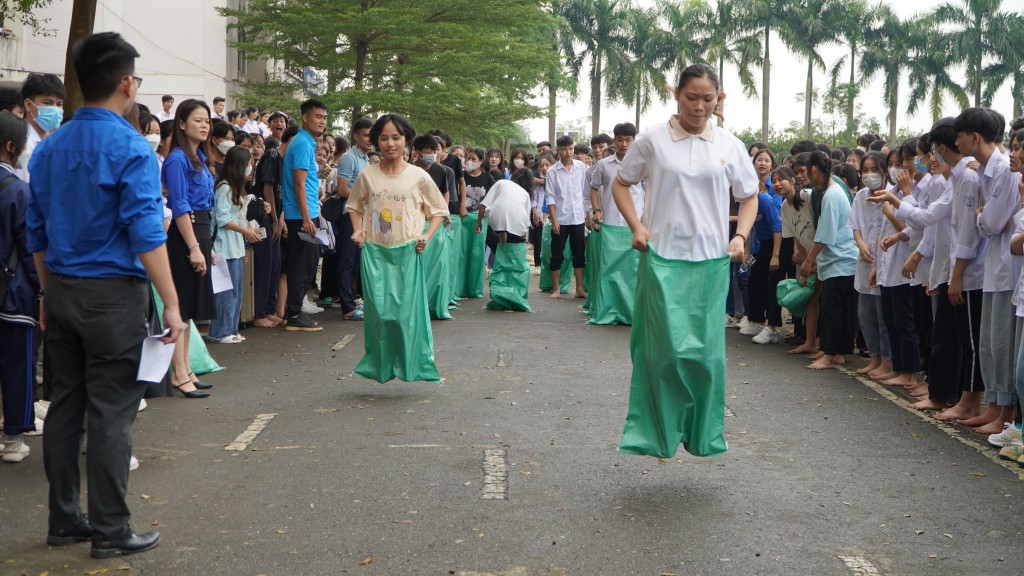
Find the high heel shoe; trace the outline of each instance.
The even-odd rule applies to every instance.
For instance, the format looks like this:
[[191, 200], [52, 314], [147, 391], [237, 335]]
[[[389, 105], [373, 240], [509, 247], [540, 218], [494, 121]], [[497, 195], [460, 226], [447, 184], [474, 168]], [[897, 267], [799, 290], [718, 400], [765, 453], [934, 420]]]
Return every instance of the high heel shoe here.
[[190, 383], [190, 381], [186, 381], [179, 384], [174, 384], [172, 381], [172, 387], [179, 391], [184, 397], [189, 398], [205, 398], [210, 396], [210, 394], [206, 392], [202, 392], [198, 390], [188, 391], [180, 390], [183, 386]]
[[[192, 384], [198, 389], [203, 390], [212, 388], [214, 384], [211, 384], [200, 381], [198, 379]], [[195, 375], [190, 371], [188, 375], [190, 379]]]

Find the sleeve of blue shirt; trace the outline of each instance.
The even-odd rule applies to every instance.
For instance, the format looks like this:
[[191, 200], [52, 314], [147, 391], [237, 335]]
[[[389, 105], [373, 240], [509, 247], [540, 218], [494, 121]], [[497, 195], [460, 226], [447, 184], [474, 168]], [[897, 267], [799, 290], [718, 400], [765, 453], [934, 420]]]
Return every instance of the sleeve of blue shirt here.
[[842, 206], [839, 203], [840, 200], [848, 205], [843, 194], [831, 193], [826, 193], [823, 198], [822, 203], [822, 210], [815, 236], [815, 242], [830, 246], [836, 246], [838, 243], [838, 232], [840, 227], [848, 218], [848, 210], [842, 210]]
[[339, 161], [338, 168], [338, 177], [348, 181], [350, 190], [354, 186], [355, 176], [355, 161], [352, 154], [344, 154]]
[[769, 196], [769, 201], [770, 207], [768, 211], [770, 225], [773, 233], [782, 233], [782, 225], [780, 207], [775, 204], [775, 199], [771, 197], [771, 192], [770, 192], [765, 194], [765, 195]]
[[[43, 204], [48, 204], [52, 193], [42, 185], [39, 178], [36, 182], [30, 184], [31, 191], [26, 216], [28, 247], [33, 252], [45, 252], [48, 248], [48, 241], [46, 230]], [[34, 154], [29, 165], [30, 173], [36, 168], [36, 160], [40, 157]]]
[[163, 228], [163, 214], [162, 195], [158, 176], [160, 170], [157, 157], [148, 150], [141, 150], [127, 158], [120, 180], [121, 190], [118, 219], [119, 224], [127, 228], [131, 250], [137, 254], [148, 252], [164, 244], [167, 238]]
[[176, 154], [172, 152], [164, 162], [161, 175], [161, 179], [168, 192], [168, 206], [172, 212], [172, 218], [176, 218], [183, 214], [190, 212], [191, 208], [188, 202], [188, 190], [192, 168], [189, 161], [184, 154]]

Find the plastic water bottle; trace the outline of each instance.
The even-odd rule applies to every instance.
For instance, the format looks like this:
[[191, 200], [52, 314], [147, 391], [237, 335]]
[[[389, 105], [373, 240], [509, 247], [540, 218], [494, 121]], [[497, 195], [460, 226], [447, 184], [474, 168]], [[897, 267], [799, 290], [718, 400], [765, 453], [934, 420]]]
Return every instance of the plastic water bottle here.
[[756, 261], [755, 255], [749, 254], [745, 258], [739, 267], [739, 272], [744, 274], [748, 273], [753, 265]]

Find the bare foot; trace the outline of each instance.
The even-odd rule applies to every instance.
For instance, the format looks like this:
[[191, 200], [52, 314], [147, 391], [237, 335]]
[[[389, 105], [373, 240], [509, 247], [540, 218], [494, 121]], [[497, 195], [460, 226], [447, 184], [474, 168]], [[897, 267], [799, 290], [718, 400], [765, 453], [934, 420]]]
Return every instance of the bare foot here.
[[975, 433], [988, 435], [1001, 433], [1003, 429], [1002, 423], [997, 421], [993, 421], [983, 426], [972, 429]]
[[909, 407], [913, 409], [924, 411], [947, 410], [950, 406], [947, 404], [937, 403], [928, 398], [926, 398], [918, 402], [910, 404]]
[[882, 370], [876, 370], [875, 372], [869, 373], [869, 377], [877, 381], [881, 381], [888, 380], [894, 378], [899, 375], [891, 371], [885, 372], [880, 371]]
[[814, 346], [806, 343], [794, 349], [788, 351], [789, 354], [801, 354], [816, 353], [817, 351]]
[[916, 387], [909, 389], [908, 392], [913, 396], [920, 399], [928, 396], [928, 388], [927, 384], [921, 384]]
[[586, 299], [588, 296], [586, 292], [577, 291], [575, 297], [578, 299]]
[[996, 421], [1000, 429], [993, 433], [998, 433], [1002, 431], [1000, 415], [1000, 411], [998, 407], [990, 404], [986, 411], [977, 416], [957, 422], [959, 424], [971, 427], [982, 427]]
[[936, 419], [944, 421], [955, 421], [966, 420], [976, 416], [980, 413], [967, 406], [962, 406], [958, 404], [944, 411], [940, 414], [936, 415]]
[[876, 370], [881, 365], [881, 361], [879, 357], [873, 356], [870, 361], [869, 364], [856, 371], [857, 374], [864, 375]]
[[891, 386], [898, 386], [909, 387], [913, 385], [913, 380], [911, 375], [907, 374], [898, 374], [896, 377], [889, 379], [881, 381], [881, 384]]
[[266, 328], [272, 328], [278, 325], [268, 317], [256, 319], [253, 320], [253, 326], [257, 327]]
[[825, 353], [821, 351], [817, 351], [807, 356], [809, 360], [817, 360], [823, 357]]
[[553, 299], [559, 299], [560, 297], [559, 291], [557, 290], [553, 290], [549, 297]]
[[833, 357], [826, 355], [822, 355], [819, 359], [812, 363], [807, 366], [806, 368], [814, 370], [825, 370], [829, 369], [834, 368]]
[[845, 365], [846, 362], [845, 355], [836, 355], [832, 357], [832, 361], [834, 365]]

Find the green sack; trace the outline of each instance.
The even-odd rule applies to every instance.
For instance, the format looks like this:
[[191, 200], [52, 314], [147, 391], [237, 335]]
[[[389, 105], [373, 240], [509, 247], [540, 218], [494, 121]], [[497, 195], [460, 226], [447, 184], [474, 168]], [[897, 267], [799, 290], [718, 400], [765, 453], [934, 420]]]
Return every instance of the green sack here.
[[433, 342], [424, 281], [423, 260], [416, 250], [414, 241], [390, 248], [371, 243], [365, 243], [361, 256], [362, 290], [365, 305], [364, 328], [365, 353], [354, 371], [357, 375], [384, 383], [396, 378], [405, 381], [427, 381], [440, 384], [440, 378], [434, 362]]
[[459, 273], [456, 284], [457, 295], [466, 298], [478, 298], [483, 296], [486, 242], [487, 224], [485, 218], [480, 234], [475, 233], [475, 229], [480, 213], [473, 212], [468, 214], [462, 223], [460, 247], [461, 252]]
[[697, 262], [664, 259], [652, 250], [640, 255], [637, 277], [636, 301], [631, 336], [631, 354], [633, 366], [628, 413], [619, 449], [621, 453], [669, 458], [674, 456], [680, 442], [689, 453], [698, 456], [711, 456], [727, 451], [727, 446], [723, 437], [726, 381], [725, 336], [721, 321], [729, 282], [729, 256]]
[[[449, 306], [452, 292], [451, 257], [452, 248], [449, 229], [442, 224], [436, 231], [422, 254], [422, 258], [425, 277], [425, 283], [429, 313], [432, 319], [450, 320]], [[429, 228], [429, 220], [424, 227], [424, 235]]]
[[594, 299], [590, 310], [591, 316], [589, 324], [632, 324], [636, 292], [639, 252], [632, 248], [633, 234], [627, 226], [611, 226], [605, 224], [601, 226], [599, 250], [595, 262], [600, 274], [595, 277], [589, 293]]
[[598, 256], [601, 242], [601, 235], [600, 230], [595, 230], [590, 231], [586, 238], [586, 244], [585, 253], [586, 261], [584, 271], [584, 289], [587, 293], [587, 297], [584, 302], [583, 308], [589, 312], [593, 309], [597, 296], [595, 292], [600, 274], [600, 264]]
[[[542, 235], [541, 270], [539, 281], [539, 289], [544, 292], [552, 292], [553, 284], [549, 268], [551, 256], [551, 249], [552, 239], [550, 222], [544, 224]], [[568, 242], [566, 242], [563, 264], [561, 268], [559, 284], [561, 293], [566, 295], [569, 291], [573, 275], [573, 271], [571, 259], [571, 248]]]
[[532, 312], [527, 300], [530, 281], [530, 268], [526, 258], [527, 248], [525, 243], [498, 243], [494, 264], [489, 281], [490, 300], [485, 307], [492, 310], [517, 310]]
[[460, 299], [458, 293], [459, 280], [462, 266], [461, 233], [463, 226], [462, 217], [456, 214], [451, 217], [449, 233], [449, 238], [451, 246], [450, 253], [450, 280], [449, 287], [451, 308], [456, 308], [455, 303]]
[[789, 310], [792, 315], [796, 317], [804, 317], [806, 314], [806, 306], [811, 296], [813, 295], [816, 278], [814, 277], [807, 278], [805, 286], [800, 286], [798, 279], [784, 279], [779, 281], [776, 292], [777, 300], [779, 305]]
[[[218, 371], [223, 369], [210, 355], [206, 344], [194, 323], [190, 319], [190, 333], [189, 352], [188, 357], [191, 369], [197, 375]], [[151, 288], [154, 297], [157, 313], [157, 317], [162, 318], [162, 314], [164, 306], [162, 301], [155, 289]]]

